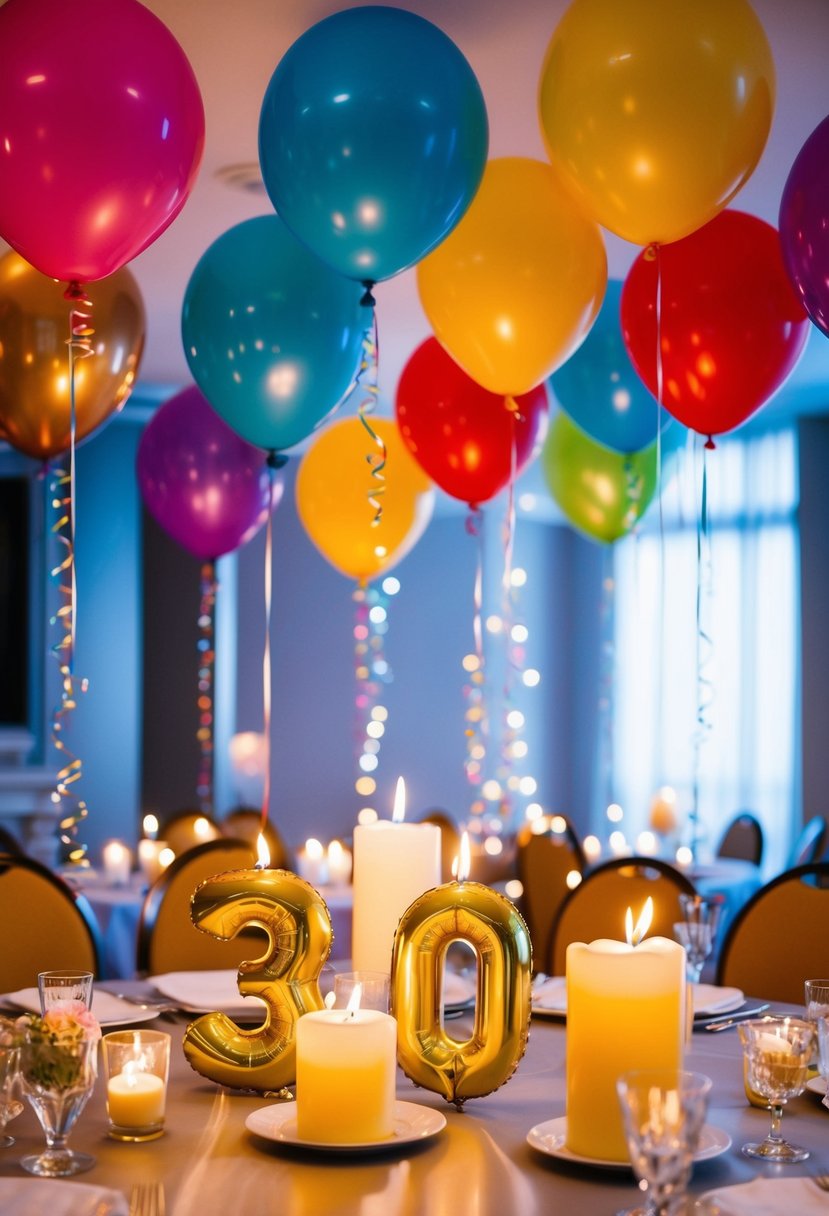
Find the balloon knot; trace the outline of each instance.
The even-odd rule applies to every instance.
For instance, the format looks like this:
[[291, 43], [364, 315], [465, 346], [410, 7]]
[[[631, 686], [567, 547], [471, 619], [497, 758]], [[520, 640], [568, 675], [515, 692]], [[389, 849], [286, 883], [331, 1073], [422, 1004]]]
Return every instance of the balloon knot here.
[[365, 289], [360, 301], [360, 305], [373, 308], [376, 304], [376, 301], [372, 291], [376, 283], [372, 280], [363, 280], [362, 285]]
[[68, 300], [80, 301], [88, 305], [92, 303], [85, 290], [77, 280], [72, 280], [68, 285], [64, 293], [64, 298]]
[[280, 469], [288, 463], [288, 456], [285, 455], [275, 450], [272, 450], [267, 453], [266, 462], [269, 469], [276, 470]]
[[645, 249], [643, 255], [644, 260], [650, 262], [655, 261], [657, 257], [659, 246], [655, 243], [651, 243]]
[[706, 450], [715, 450], [715, 444], [712, 437], [710, 433], [704, 446]]

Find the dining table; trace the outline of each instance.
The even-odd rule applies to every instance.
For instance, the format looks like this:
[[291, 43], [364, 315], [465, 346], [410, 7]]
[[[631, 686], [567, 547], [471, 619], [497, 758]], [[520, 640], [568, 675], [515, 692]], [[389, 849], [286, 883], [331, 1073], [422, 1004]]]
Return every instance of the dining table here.
[[[527, 1138], [546, 1145], [544, 1130], [565, 1118], [566, 1021], [533, 1013], [526, 1050], [510, 1079], [494, 1091], [456, 1108], [431, 1091], [416, 1087], [398, 1068], [396, 1100], [424, 1112], [431, 1129], [424, 1139], [340, 1152], [288, 1143], [249, 1130], [245, 1122], [257, 1112], [268, 1111], [259, 1127], [291, 1118], [290, 1103], [219, 1085], [192, 1071], [182, 1052], [182, 1037], [192, 1014], [166, 1013], [149, 1024], [172, 1034], [172, 1052], [165, 1131], [157, 1141], [126, 1143], [108, 1138], [104, 1088], [100, 1079], [72, 1133], [69, 1146], [95, 1156], [95, 1166], [78, 1180], [129, 1194], [135, 1183], [157, 1180], [164, 1184], [167, 1216], [406, 1216], [524, 1216], [553, 1212], [605, 1216], [635, 1205], [641, 1194], [629, 1168], [572, 1159], [565, 1148], [534, 1147]], [[765, 1136], [769, 1112], [749, 1106], [744, 1092], [740, 1040], [734, 1028], [718, 1033], [697, 1030], [689, 1036], [685, 1065], [713, 1078], [706, 1128], [713, 1151], [695, 1164], [689, 1190], [692, 1195], [761, 1177], [772, 1180], [829, 1171], [829, 1113], [817, 1094], [808, 1090], [787, 1105], [783, 1131], [812, 1151], [804, 1165], [768, 1166], [742, 1156], [741, 1144]], [[9, 1126], [17, 1143], [0, 1151], [0, 1179], [24, 1177], [19, 1158], [43, 1146], [43, 1133], [29, 1107]], [[134, 981], [117, 987], [138, 996], [152, 992], [148, 982]], [[446, 1030], [461, 1041], [472, 1027], [463, 1019]]]

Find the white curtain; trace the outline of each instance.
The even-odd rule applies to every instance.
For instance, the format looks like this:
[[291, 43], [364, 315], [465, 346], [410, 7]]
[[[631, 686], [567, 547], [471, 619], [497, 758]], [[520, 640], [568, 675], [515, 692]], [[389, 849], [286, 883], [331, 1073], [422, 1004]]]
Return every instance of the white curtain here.
[[[744, 439], [720, 439], [714, 451], [703, 452], [698, 437], [692, 437], [672, 476], [666, 468], [661, 503], [655, 502], [636, 534], [615, 545], [614, 556], [614, 671], [611, 723], [612, 772], [605, 784], [624, 811], [623, 827], [630, 844], [647, 823], [655, 790], [667, 783], [677, 791], [685, 841], [695, 833], [701, 860], [712, 853], [733, 813], [746, 808], [760, 818], [766, 839], [764, 861], [769, 872], [783, 868], [799, 817], [799, 724], [798, 567], [796, 439], [791, 429]], [[703, 471], [707, 480], [708, 538], [699, 536]], [[696, 796], [697, 828], [690, 822]]]

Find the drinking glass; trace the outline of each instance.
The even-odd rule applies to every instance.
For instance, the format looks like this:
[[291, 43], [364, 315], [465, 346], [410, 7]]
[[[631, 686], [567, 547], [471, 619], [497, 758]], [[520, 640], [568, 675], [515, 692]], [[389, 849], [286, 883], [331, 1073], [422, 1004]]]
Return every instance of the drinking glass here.
[[695, 983], [699, 981], [704, 963], [713, 951], [722, 903], [722, 897], [706, 897], [694, 894], [683, 894], [679, 897], [683, 920], [673, 925], [674, 932], [677, 939], [686, 951], [686, 968], [689, 981]]
[[816, 1022], [818, 1041], [818, 1057], [819, 1069], [826, 1086], [826, 1090], [822, 1100], [824, 1105], [829, 1107], [829, 1014], [825, 1014], [818, 1017]]
[[743, 1144], [742, 1153], [747, 1156], [783, 1163], [803, 1162], [810, 1155], [808, 1150], [792, 1144], [782, 1138], [780, 1129], [784, 1107], [787, 1101], [803, 1092], [815, 1043], [815, 1026], [801, 1018], [768, 1016], [739, 1024], [738, 1028], [746, 1060], [748, 1083], [752, 1090], [768, 1100], [771, 1117], [770, 1129], [764, 1142]]
[[95, 1157], [70, 1150], [67, 1145], [68, 1136], [90, 1097], [97, 1075], [97, 1040], [83, 1039], [68, 1043], [52, 1043], [42, 1038], [27, 1037], [20, 1047], [20, 1077], [24, 1094], [37, 1115], [46, 1137], [46, 1148], [44, 1152], [23, 1157], [20, 1164], [30, 1173], [48, 1177], [64, 1177], [88, 1170], [95, 1164]]
[[645, 1194], [645, 1203], [617, 1216], [666, 1216], [684, 1209], [688, 1181], [704, 1124], [712, 1081], [702, 1073], [665, 1068], [638, 1070], [623, 1074], [616, 1083], [632, 1168]]
[[829, 1013], [829, 979], [809, 979], [804, 982], [804, 1001], [806, 1013], [806, 1019], [816, 1023], [819, 1017]]
[[18, 1053], [16, 1047], [2, 1040], [6, 1037], [0, 1027], [0, 1148], [9, 1147], [15, 1143], [14, 1137], [4, 1133], [8, 1122], [22, 1112], [23, 1106], [16, 1096], [16, 1085], [18, 1069]]
[[64, 1007], [79, 1002], [85, 1010], [91, 1008], [93, 993], [93, 972], [69, 969], [43, 971], [38, 974], [38, 985], [41, 1009], [41, 1014], [45, 1014], [47, 1010], [56, 1006]]
[[388, 973], [370, 971], [338, 972], [334, 978], [334, 991], [335, 997], [333, 1008], [347, 1008], [357, 986], [360, 986], [360, 998], [358, 1003], [360, 1008], [377, 1010], [388, 1013], [389, 1009], [390, 977]]

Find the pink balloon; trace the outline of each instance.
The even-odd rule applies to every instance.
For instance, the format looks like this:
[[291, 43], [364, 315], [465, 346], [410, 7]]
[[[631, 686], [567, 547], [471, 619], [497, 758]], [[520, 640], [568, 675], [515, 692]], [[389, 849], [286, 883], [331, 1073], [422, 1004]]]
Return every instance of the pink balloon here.
[[[264, 453], [238, 436], [211, 407], [195, 385], [179, 392], [159, 407], [143, 433], [138, 449], [136, 466], [140, 492], [150, 513], [175, 541], [201, 559], [213, 559], [232, 551], [249, 541], [267, 520], [270, 501], [270, 475]], [[274, 507], [282, 497], [283, 484], [281, 478], [274, 485]]]
[[87, 281], [106, 277], [134, 258], [165, 230], [185, 203], [199, 167], [204, 143], [204, 111], [198, 84], [185, 54], [164, 23], [136, 0], [85, 0], [81, 6], [64, 0], [9, 0], [0, 7], [0, 235], [37, 269], [55, 279]]
[[815, 325], [829, 337], [829, 115], [811, 134], [797, 155], [786, 182], [781, 201], [779, 227], [785, 263], [790, 279]]

